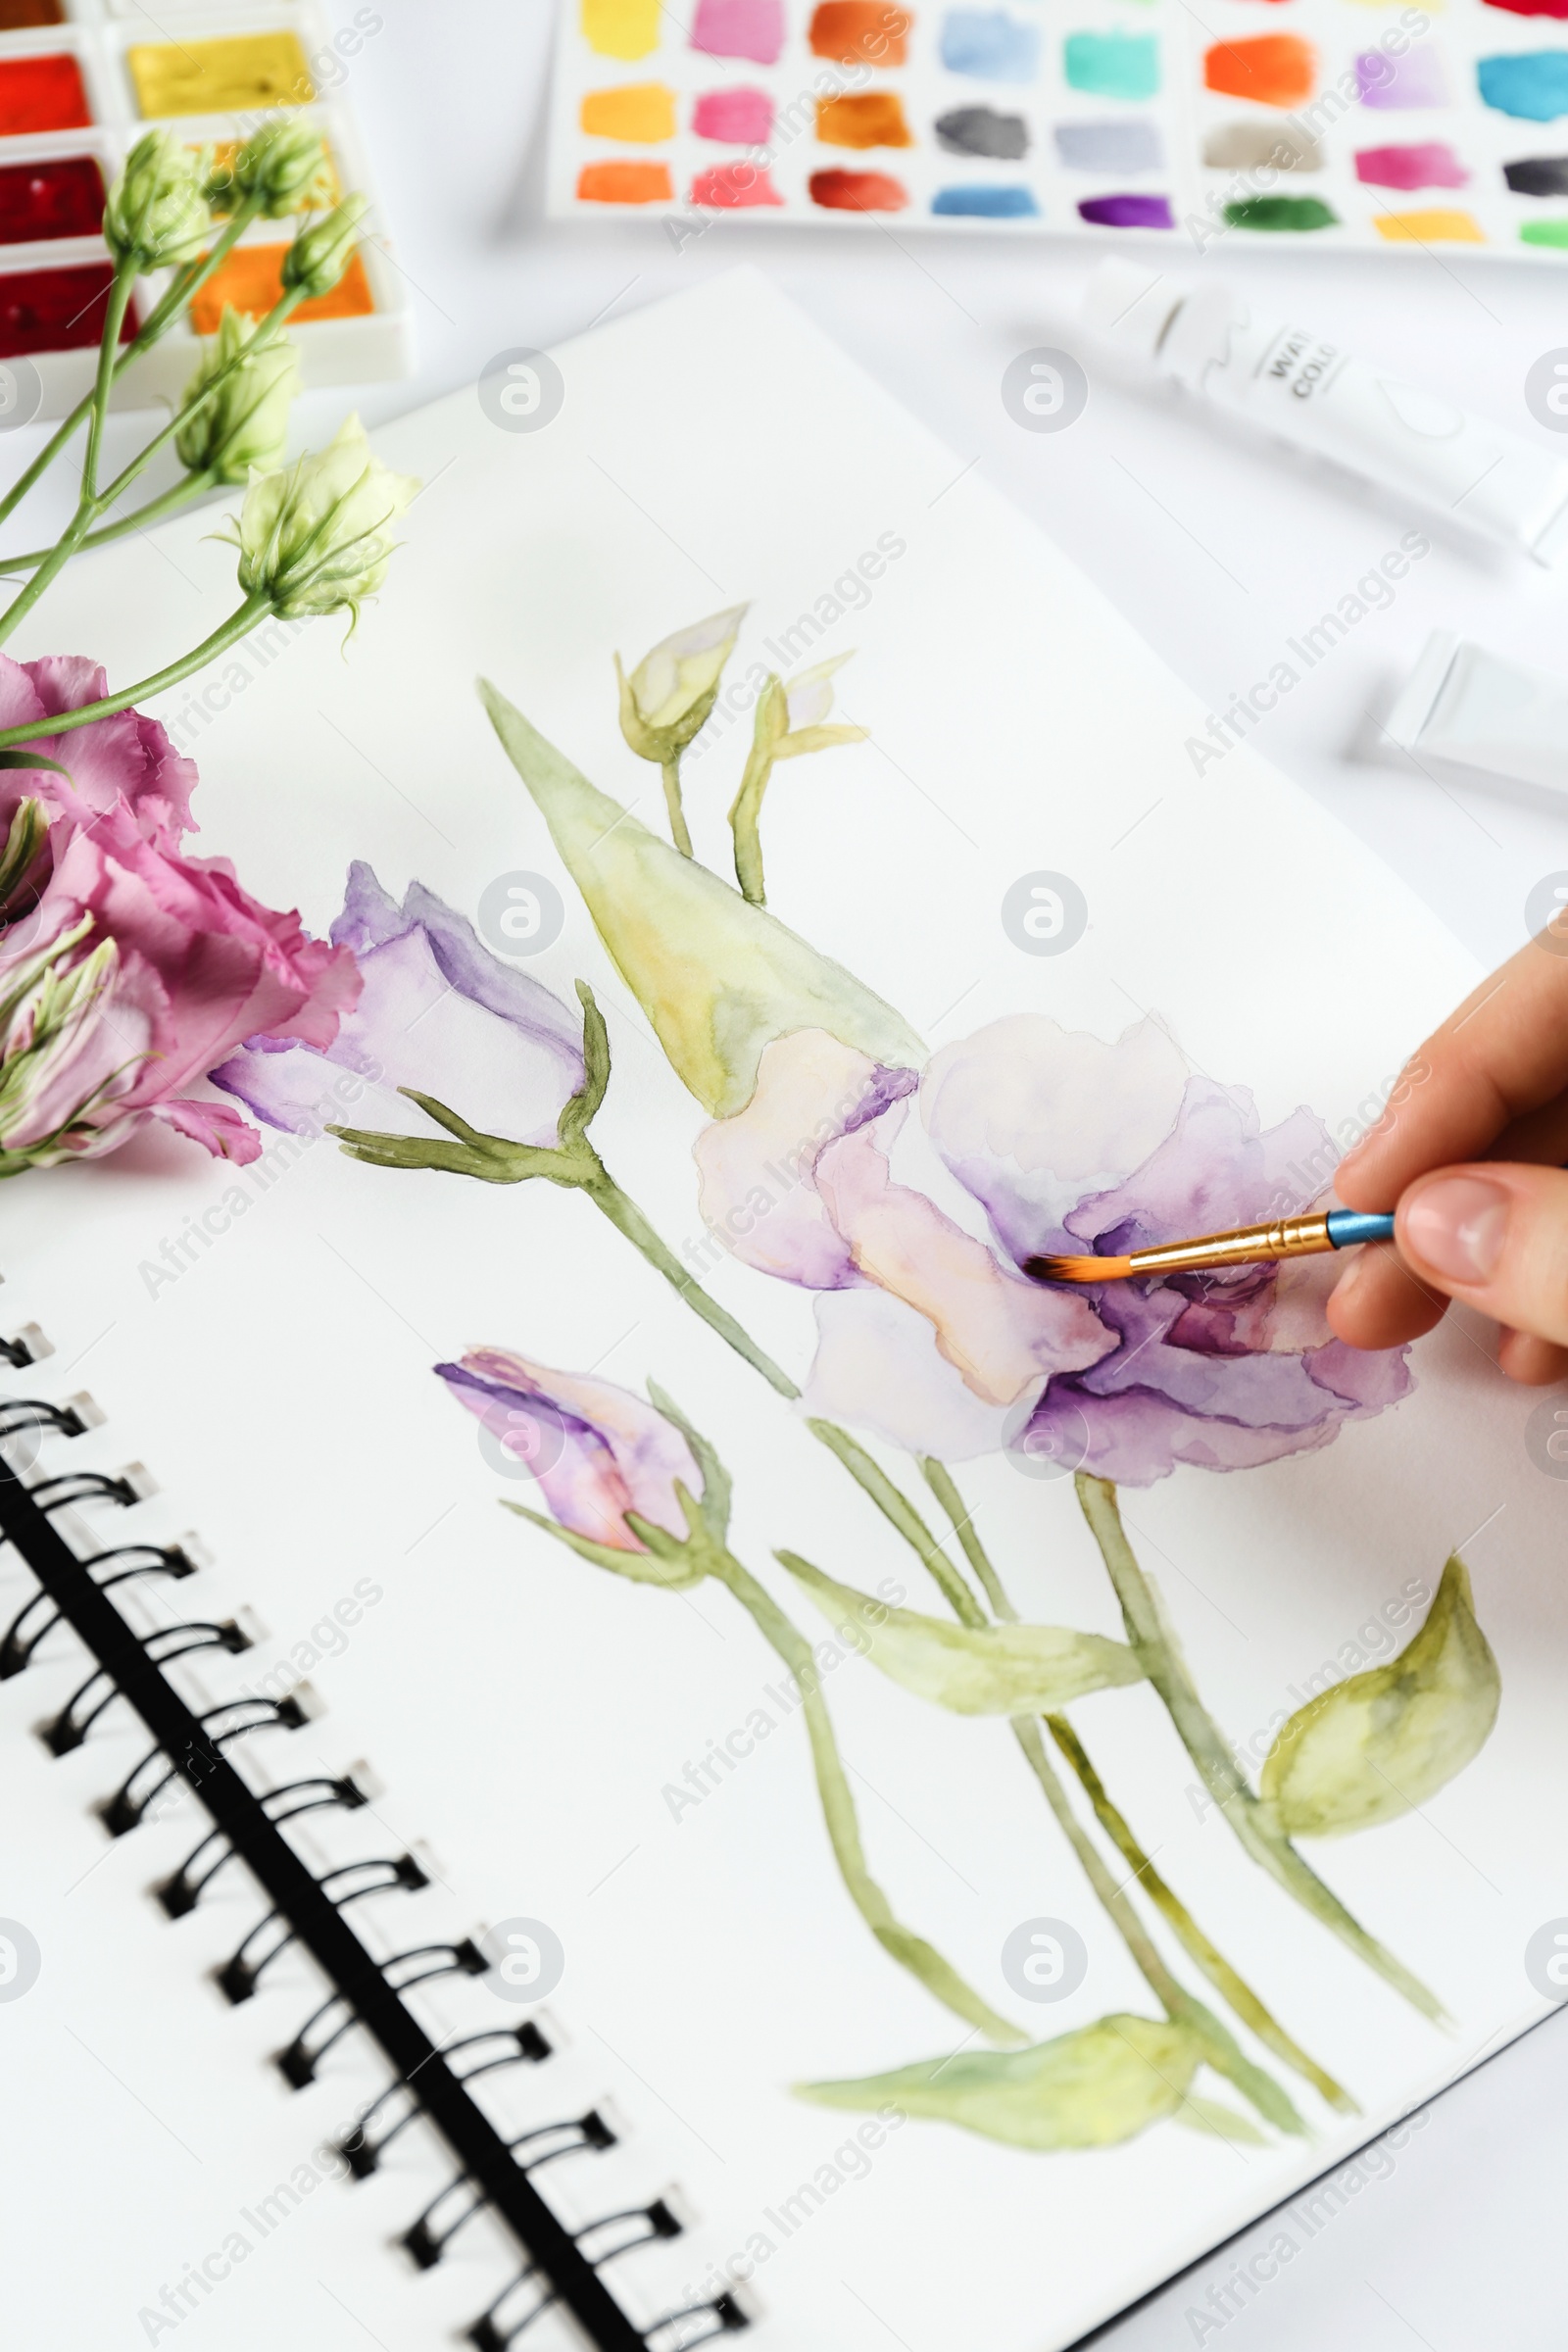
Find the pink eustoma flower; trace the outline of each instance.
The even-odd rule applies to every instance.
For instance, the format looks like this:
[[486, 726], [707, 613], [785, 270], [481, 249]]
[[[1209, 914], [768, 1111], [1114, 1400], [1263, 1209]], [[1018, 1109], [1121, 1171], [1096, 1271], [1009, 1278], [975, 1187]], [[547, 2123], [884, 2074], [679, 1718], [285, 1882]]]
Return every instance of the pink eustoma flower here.
[[[61, 855], [72, 836], [122, 803], [142, 837], [166, 852], [177, 852], [183, 832], [194, 829], [189, 798], [199, 779], [195, 763], [177, 755], [162, 724], [131, 709], [56, 737], [39, 738], [25, 750], [56, 767], [0, 769], [0, 841], [23, 800], [41, 802], [49, 821], [52, 858]], [[85, 658], [62, 656], [23, 663], [0, 654], [0, 729], [35, 723], [105, 698], [109, 691], [105, 670]]]

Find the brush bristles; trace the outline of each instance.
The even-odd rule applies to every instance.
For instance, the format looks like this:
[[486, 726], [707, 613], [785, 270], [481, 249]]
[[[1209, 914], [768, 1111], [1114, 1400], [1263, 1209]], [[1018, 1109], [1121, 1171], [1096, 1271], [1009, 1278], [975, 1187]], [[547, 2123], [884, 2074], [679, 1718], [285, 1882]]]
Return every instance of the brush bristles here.
[[1128, 1256], [1106, 1257], [1063, 1255], [1035, 1256], [1025, 1261], [1022, 1271], [1036, 1281], [1082, 1284], [1127, 1278], [1132, 1270], [1132, 1261]]

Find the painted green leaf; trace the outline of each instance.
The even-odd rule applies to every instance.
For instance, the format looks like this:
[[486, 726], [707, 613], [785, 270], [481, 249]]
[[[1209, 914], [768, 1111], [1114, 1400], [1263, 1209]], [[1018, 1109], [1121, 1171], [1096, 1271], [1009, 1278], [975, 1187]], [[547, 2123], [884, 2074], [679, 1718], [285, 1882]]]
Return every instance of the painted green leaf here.
[[1281, 1730], [1261, 1771], [1261, 1793], [1276, 1822], [1288, 1837], [1344, 1835], [1392, 1821], [1430, 1798], [1473, 1759], [1493, 1730], [1500, 1698], [1497, 1663], [1474, 1616], [1469, 1576], [1459, 1556], [1449, 1558], [1425, 1623], [1397, 1657], [1332, 1687], [1306, 1703]]
[[1180, 2026], [1124, 2012], [1020, 2052], [961, 2052], [862, 2080], [799, 2085], [799, 2095], [821, 2105], [869, 2112], [890, 2105], [909, 2116], [948, 2122], [1008, 2145], [1038, 2150], [1097, 2147], [1124, 2142], [1181, 2108], [1202, 2056], [1195, 2039]]
[[542, 813], [620, 974], [644, 1007], [677, 1075], [711, 1115], [725, 1118], [744, 1108], [755, 1091], [760, 1053], [774, 1038], [816, 1027], [879, 1061], [898, 1067], [923, 1066], [927, 1049], [900, 1015], [840, 966], [694, 860], [682, 856], [585, 779], [495, 688], [480, 680], [480, 693], [500, 739]]
[[810, 1594], [833, 1629], [891, 1679], [919, 1697], [960, 1714], [1013, 1716], [1054, 1711], [1093, 1690], [1143, 1680], [1142, 1670], [1131, 1647], [1103, 1637], [1030, 1623], [971, 1628], [892, 1606], [833, 1580], [791, 1551], [779, 1551], [777, 1558]]

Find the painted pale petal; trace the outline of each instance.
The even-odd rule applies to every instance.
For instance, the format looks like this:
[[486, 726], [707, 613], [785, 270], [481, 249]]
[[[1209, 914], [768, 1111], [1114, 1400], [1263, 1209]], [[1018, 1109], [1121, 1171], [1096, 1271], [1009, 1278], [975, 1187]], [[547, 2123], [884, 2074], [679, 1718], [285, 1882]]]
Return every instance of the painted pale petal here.
[[915, 1308], [934, 1326], [940, 1350], [983, 1403], [1012, 1404], [1041, 1374], [1082, 1370], [1096, 1363], [1114, 1344], [1085, 1298], [1061, 1288], [1037, 1285], [1004, 1268], [986, 1245], [959, 1230], [925, 1196], [892, 1182], [886, 1158], [869, 1130], [860, 1130], [831, 1145], [817, 1161], [816, 1182], [835, 1225], [850, 1245], [858, 1270]]
[[732, 1254], [757, 1269], [819, 1291], [845, 1287], [858, 1280], [848, 1245], [833, 1225], [812, 1181], [820, 1152], [841, 1134], [875, 1117], [918, 1084], [912, 1070], [889, 1071], [821, 1030], [803, 1030], [767, 1045], [760, 1059], [756, 1093], [744, 1110], [704, 1130], [693, 1150], [700, 1176], [700, 1210], [708, 1227]]
[[831, 678], [853, 657], [851, 652], [846, 652], [803, 671], [785, 683], [788, 732], [792, 733], [822, 723], [833, 707], [834, 695]]
[[1007, 2145], [1041, 2151], [1117, 2145], [1179, 2110], [1200, 2061], [1199, 2046], [1181, 2027], [1124, 2012], [1017, 2053], [958, 2051], [864, 2080], [800, 2085], [800, 2095], [820, 2105], [859, 2112], [891, 2107], [910, 2116], [948, 2122]]
[[1030, 1452], [1124, 1486], [1144, 1488], [1169, 1475], [1179, 1464], [1220, 1472], [1250, 1468], [1322, 1447], [1334, 1439], [1347, 1412], [1320, 1409], [1321, 1419], [1289, 1427], [1248, 1425], [1213, 1415], [1206, 1417], [1178, 1405], [1154, 1390], [1135, 1387], [1107, 1398], [1090, 1396], [1069, 1383], [1054, 1384], [1040, 1400], [1023, 1435]]
[[959, 1714], [985, 1716], [1034, 1714], [1059, 1708], [1092, 1691], [1144, 1679], [1137, 1659], [1126, 1643], [1072, 1629], [1029, 1624], [969, 1628], [906, 1609], [890, 1607], [828, 1577], [794, 1553], [779, 1553], [782, 1563], [809, 1593], [830, 1625], [886, 1676], [916, 1696]]
[[671, 728], [717, 681], [728, 659], [748, 607], [744, 604], [710, 616], [671, 634], [651, 650], [632, 671], [629, 681], [640, 716], [649, 728]]
[[487, 682], [479, 689], [499, 737], [539, 808], [617, 968], [650, 1018], [674, 1070], [697, 1100], [716, 1118], [744, 1109], [754, 1093], [760, 1054], [769, 1042], [798, 1030], [818, 1028], [889, 1066], [918, 1067], [926, 1052], [904, 1018], [845, 970], [692, 859], [682, 857], [588, 781]]
[[1215, 1232], [1304, 1207], [1301, 1170], [1316, 1170], [1307, 1198], [1321, 1188], [1335, 1157], [1327, 1131], [1314, 1113], [1301, 1108], [1264, 1135], [1250, 1091], [1197, 1078], [1187, 1085], [1174, 1126], [1155, 1151], [1118, 1185], [1087, 1197], [1066, 1221], [1069, 1233], [1108, 1254], [1144, 1248], [1174, 1237]]
[[1306, 1703], [1281, 1730], [1263, 1765], [1260, 1788], [1280, 1826], [1288, 1836], [1337, 1836], [1380, 1826], [1426, 1802], [1471, 1762], [1494, 1729], [1501, 1694], [1497, 1663], [1475, 1618], [1469, 1577], [1461, 1558], [1450, 1556], [1425, 1623], [1396, 1657], [1331, 1687]]
[[973, 1460], [1001, 1451], [1009, 1415], [1005, 1408], [984, 1405], [939, 1352], [933, 1325], [899, 1298], [867, 1287], [817, 1298], [818, 1347], [804, 1393], [803, 1408], [813, 1416], [853, 1424], [913, 1454], [928, 1454], [950, 1463]]
[[1088, 1194], [1109, 1187], [1149, 1157], [1171, 1131], [1187, 1081], [1186, 1063], [1167, 1034], [1153, 1020], [1139, 1021], [1114, 1045], [1085, 1032], [1069, 1032], [1043, 1015], [1023, 1014], [1001, 1019], [933, 1056], [921, 1088], [921, 1117], [949, 1168], [985, 1205], [1004, 1244], [1016, 1260], [1072, 1245], [1062, 1239], [1063, 1219]]

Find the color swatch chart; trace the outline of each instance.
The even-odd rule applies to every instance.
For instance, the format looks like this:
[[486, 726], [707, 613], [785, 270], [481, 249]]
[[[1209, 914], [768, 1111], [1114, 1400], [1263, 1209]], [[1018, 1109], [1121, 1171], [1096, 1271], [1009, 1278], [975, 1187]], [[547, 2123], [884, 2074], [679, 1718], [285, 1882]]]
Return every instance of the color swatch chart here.
[[1200, 12], [1180, 0], [564, 0], [554, 98], [550, 211], [557, 217], [665, 215], [677, 244], [723, 213], [775, 221], [1054, 231], [1107, 239], [1164, 237], [1190, 251], [1230, 235], [1387, 249], [1440, 246], [1551, 261], [1568, 253], [1568, 0], [1212, 0]]
[[[219, 171], [242, 140], [278, 109], [298, 109], [324, 133], [332, 182], [320, 199], [368, 185], [356, 131], [340, 94], [360, 54], [383, 22], [368, 6], [334, 29], [308, 7], [235, 4], [235, 0], [0, 0], [0, 364], [27, 359], [44, 382], [44, 416], [71, 407], [90, 380], [112, 269], [100, 232], [106, 194], [129, 148], [147, 127], [170, 126], [196, 146], [212, 146]], [[380, 251], [368, 244], [330, 295], [300, 307], [292, 324], [308, 383], [337, 383], [402, 373], [408, 362], [407, 306], [400, 281]], [[192, 305], [192, 324], [199, 335], [215, 332], [226, 304], [253, 315], [270, 308], [281, 291], [281, 264], [294, 221], [263, 220], [249, 229]], [[179, 389], [195, 365], [192, 337], [173, 333], [126, 376], [126, 395], [144, 401]], [[127, 341], [162, 285], [140, 288], [125, 327]]]

